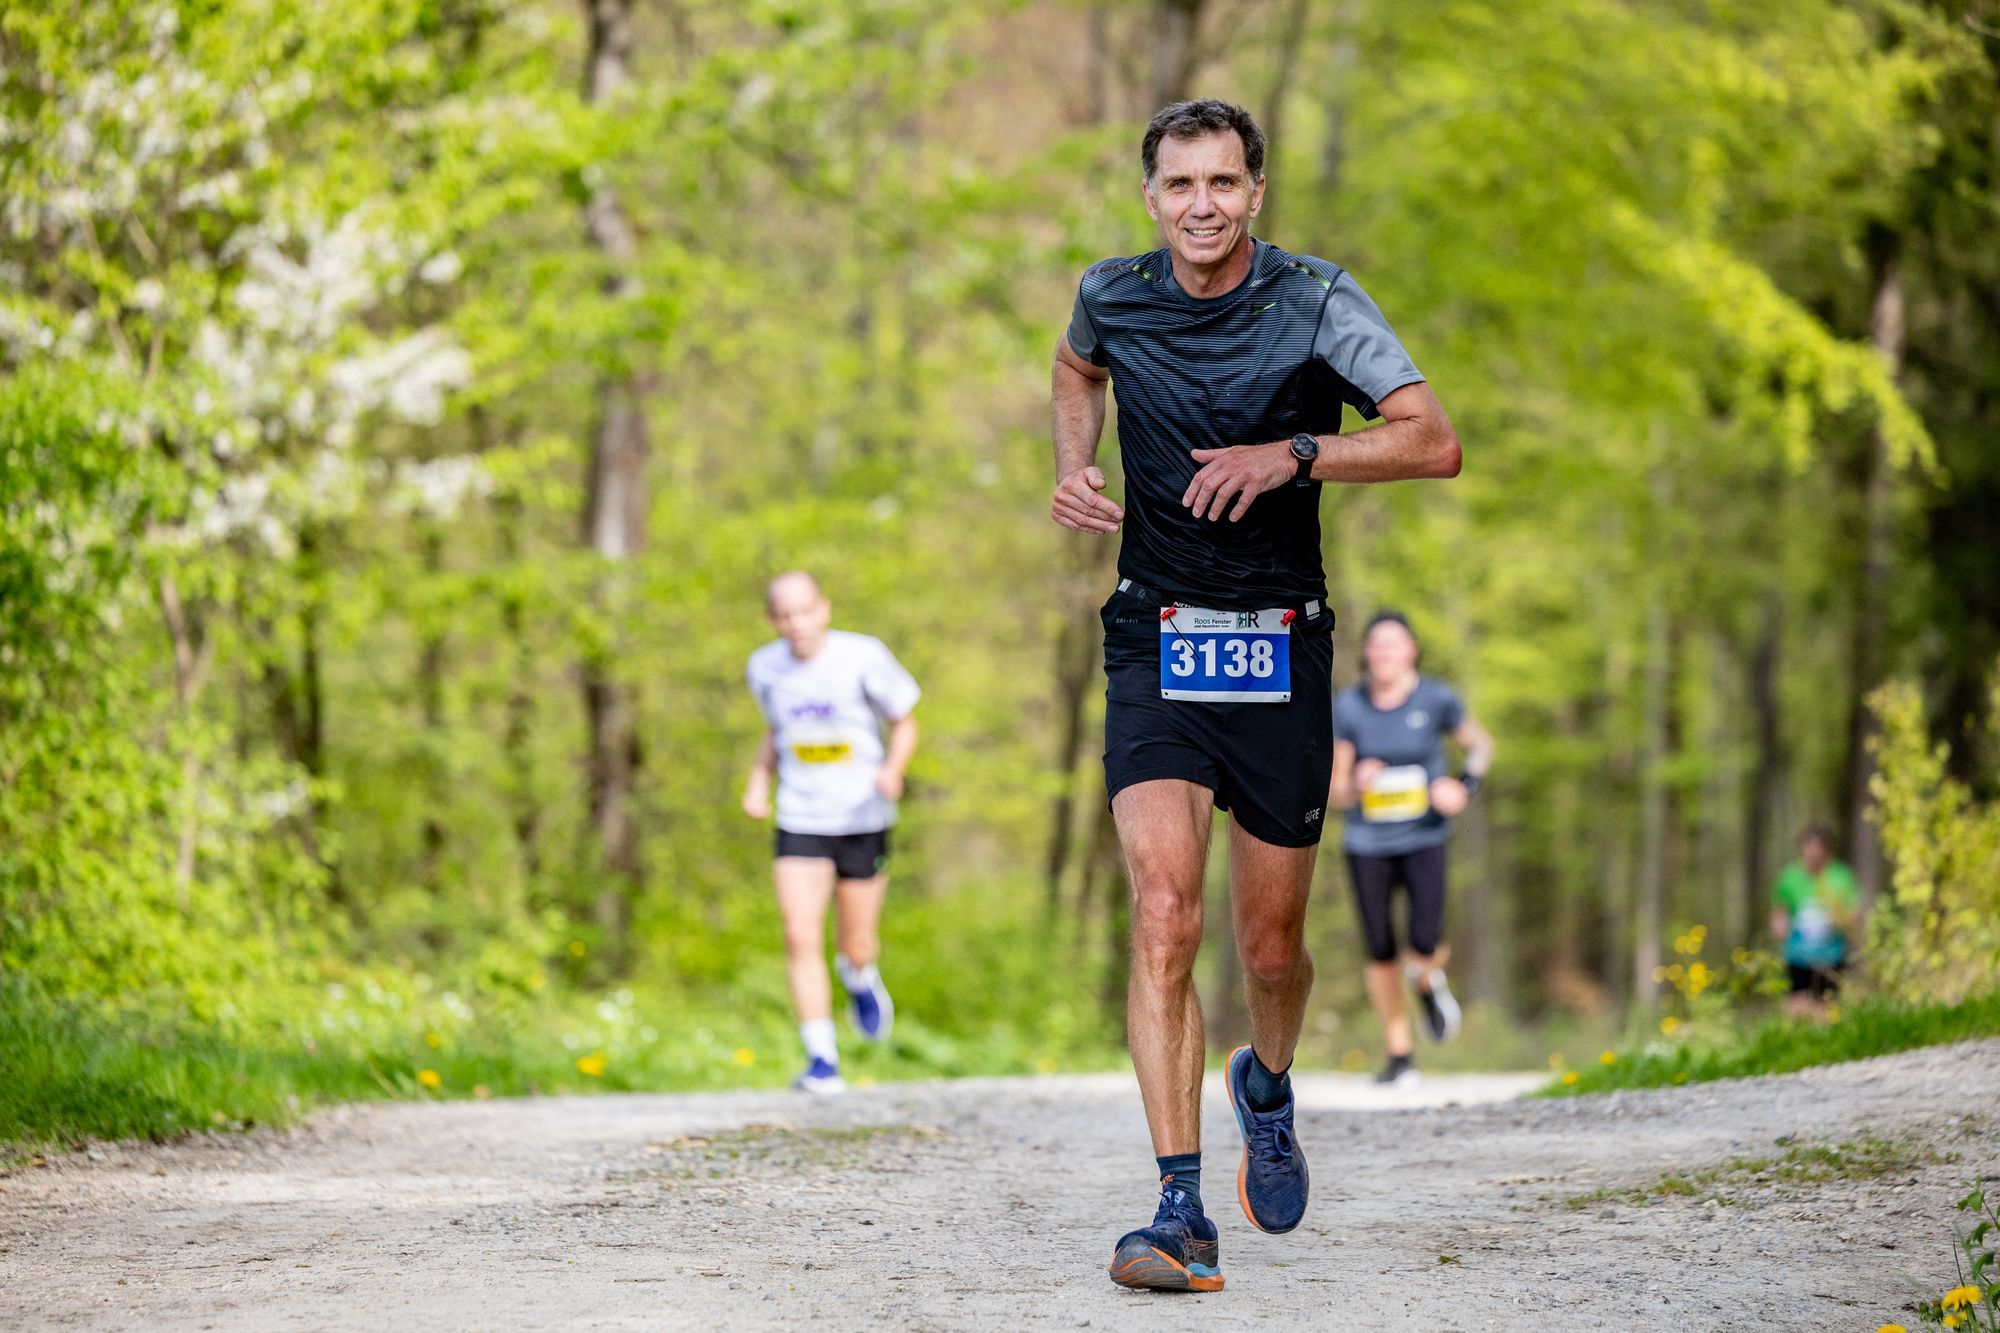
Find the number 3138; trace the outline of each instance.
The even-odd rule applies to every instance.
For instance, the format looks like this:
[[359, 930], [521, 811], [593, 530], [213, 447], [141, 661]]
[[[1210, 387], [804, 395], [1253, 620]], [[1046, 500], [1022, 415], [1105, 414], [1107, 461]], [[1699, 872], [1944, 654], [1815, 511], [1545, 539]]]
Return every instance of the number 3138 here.
[[1198, 645], [1188, 637], [1181, 637], [1172, 644], [1174, 656], [1169, 668], [1175, 676], [1190, 677], [1196, 674], [1198, 657], [1202, 674], [1210, 677], [1220, 674], [1233, 678], [1249, 677], [1269, 678], [1274, 672], [1274, 651], [1271, 642], [1265, 639], [1247, 640], [1240, 638], [1205, 638]]

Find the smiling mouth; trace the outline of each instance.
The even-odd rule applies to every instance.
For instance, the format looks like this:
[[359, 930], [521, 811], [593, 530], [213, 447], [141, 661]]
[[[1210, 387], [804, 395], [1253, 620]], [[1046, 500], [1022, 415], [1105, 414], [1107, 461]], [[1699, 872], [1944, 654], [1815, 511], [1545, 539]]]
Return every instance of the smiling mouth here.
[[1223, 229], [1219, 226], [1203, 228], [1184, 228], [1185, 233], [1192, 238], [1199, 240], [1213, 239], [1219, 236]]

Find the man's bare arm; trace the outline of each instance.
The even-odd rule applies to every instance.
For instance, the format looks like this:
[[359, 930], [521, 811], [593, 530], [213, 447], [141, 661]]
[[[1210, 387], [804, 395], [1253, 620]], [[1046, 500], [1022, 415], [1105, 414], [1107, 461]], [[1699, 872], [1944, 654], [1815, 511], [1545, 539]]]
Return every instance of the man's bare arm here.
[[1052, 501], [1052, 518], [1059, 524], [1082, 532], [1115, 533], [1124, 515], [1121, 507], [1100, 493], [1108, 482], [1094, 462], [1105, 419], [1109, 372], [1074, 353], [1065, 333], [1059, 335], [1053, 363], [1051, 425], [1055, 457], [1057, 485]]
[[[1310, 474], [1313, 480], [1352, 483], [1455, 477], [1461, 468], [1461, 450], [1456, 433], [1429, 385], [1420, 381], [1395, 389], [1377, 404], [1382, 421], [1353, 435], [1324, 434]], [[1196, 518], [1240, 520], [1256, 496], [1291, 483], [1297, 466], [1288, 440], [1210, 450], [1195, 449], [1191, 455], [1202, 466], [1182, 497]]]

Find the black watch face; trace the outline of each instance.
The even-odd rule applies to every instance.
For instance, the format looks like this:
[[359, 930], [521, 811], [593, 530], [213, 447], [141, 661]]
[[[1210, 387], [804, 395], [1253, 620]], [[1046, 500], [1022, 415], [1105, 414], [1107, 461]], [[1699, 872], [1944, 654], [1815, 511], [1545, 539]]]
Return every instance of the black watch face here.
[[1291, 442], [1291, 450], [1295, 457], [1304, 460], [1315, 459], [1318, 451], [1318, 444], [1316, 438], [1308, 436], [1296, 436]]

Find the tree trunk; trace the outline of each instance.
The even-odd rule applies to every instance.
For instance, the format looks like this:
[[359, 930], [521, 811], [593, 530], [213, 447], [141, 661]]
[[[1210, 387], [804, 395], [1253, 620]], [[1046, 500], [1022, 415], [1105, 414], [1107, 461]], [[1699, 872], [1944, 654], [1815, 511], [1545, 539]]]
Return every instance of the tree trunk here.
[[1751, 662], [1750, 687], [1754, 732], [1754, 761], [1748, 810], [1744, 863], [1743, 909], [1744, 933], [1732, 943], [1749, 946], [1758, 942], [1763, 934], [1764, 908], [1772, 877], [1772, 857], [1784, 763], [1781, 738], [1781, 703], [1779, 677], [1783, 608], [1783, 593], [1775, 586], [1767, 590], [1755, 652]]
[[1329, 198], [1337, 194], [1343, 183], [1346, 161], [1348, 108], [1354, 84], [1353, 74], [1358, 61], [1357, 46], [1354, 36], [1358, 15], [1355, 0], [1341, 0], [1335, 11], [1335, 37], [1326, 75], [1326, 130], [1320, 165], [1320, 189]]
[[[1878, 830], [1872, 819], [1870, 785], [1876, 766], [1870, 745], [1878, 727], [1865, 699], [1885, 676], [1888, 589], [1893, 558], [1894, 467], [1884, 432], [1878, 427], [1871, 440], [1865, 494], [1864, 558], [1852, 653], [1851, 705], [1843, 800], [1849, 859], [1860, 886], [1864, 913], [1881, 888], [1883, 863]], [[1876, 289], [1871, 325], [1871, 340], [1893, 378], [1900, 378], [1905, 338], [1905, 301], [1898, 257], [1898, 239], [1892, 232], [1874, 237]]]
[[159, 598], [173, 647], [173, 672], [176, 708], [189, 733], [183, 755], [174, 880], [178, 908], [185, 913], [189, 907], [189, 894], [196, 868], [200, 818], [202, 767], [198, 747], [192, 735], [193, 714], [213, 660], [214, 642], [196, 616], [191, 615], [183, 603], [175, 580], [168, 574], [159, 580]]
[[[1642, 733], [1639, 761], [1640, 799], [1640, 834], [1632, 921], [1633, 997], [1641, 1006], [1651, 1006], [1659, 991], [1653, 970], [1660, 965], [1660, 937], [1669, 829], [1670, 801], [1664, 772], [1668, 755], [1671, 684], [1672, 626], [1666, 591], [1655, 574], [1647, 608]], [[1657, 472], [1654, 486], [1656, 502], [1664, 509], [1664, 472]]]
[[1155, 0], [1154, 19], [1156, 30], [1152, 87], [1153, 110], [1186, 99], [1199, 61], [1199, 31], [1206, 0]]
[[[599, 894], [595, 915], [614, 954], [622, 948], [630, 892], [639, 872], [632, 794], [639, 763], [635, 690], [616, 669], [618, 631], [631, 610], [623, 565], [642, 550], [645, 543], [648, 377], [633, 368], [606, 371], [598, 380], [596, 421], [592, 432], [583, 524], [585, 542], [609, 568], [596, 591], [611, 631], [611, 643], [585, 660], [581, 676], [589, 733], [588, 783], [591, 819], [602, 869], [611, 878]], [[590, 40], [582, 93], [586, 103], [597, 107], [613, 99], [628, 81], [633, 42], [631, 0], [584, 0]], [[612, 185], [601, 179], [588, 185], [584, 215], [590, 238], [608, 260], [607, 292], [615, 299], [636, 296], [637, 235]]]

